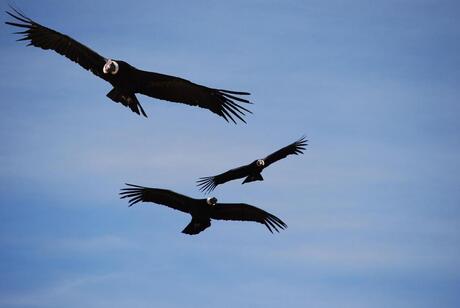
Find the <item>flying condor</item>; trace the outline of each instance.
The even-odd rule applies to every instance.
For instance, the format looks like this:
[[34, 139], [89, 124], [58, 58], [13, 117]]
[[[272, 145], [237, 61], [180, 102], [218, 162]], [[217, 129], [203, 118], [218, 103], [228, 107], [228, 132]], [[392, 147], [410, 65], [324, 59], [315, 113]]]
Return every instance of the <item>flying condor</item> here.
[[255, 181], [264, 181], [261, 172], [271, 164], [288, 156], [288, 155], [295, 154], [295, 155], [302, 154], [305, 149], [308, 140], [306, 140], [304, 136], [298, 140], [287, 146], [282, 148], [262, 159], [258, 159], [249, 164], [235, 168], [215, 176], [203, 177], [197, 181], [199, 187], [202, 192], [209, 193], [215, 189], [217, 185], [225, 183], [229, 181], [245, 177], [243, 184]]
[[28, 46], [32, 45], [46, 50], [51, 49], [83, 67], [111, 84], [114, 88], [106, 95], [113, 101], [122, 104], [138, 114], [148, 117], [134, 94], [138, 93], [159, 99], [205, 108], [224, 118], [228, 122], [236, 123], [235, 118], [245, 123], [243, 118], [245, 112], [253, 113], [236, 102], [251, 104], [249, 101], [238, 96], [250, 95], [246, 92], [240, 92], [211, 88], [193, 83], [185, 79], [153, 72], [140, 70], [123, 61], [106, 58], [68, 36], [41, 25], [11, 7], [14, 12], [5, 12], [16, 20], [5, 22], [6, 24], [24, 29], [24, 31], [14, 32], [23, 36], [17, 41], [28, 41]]
[[129, 207], [139, 202], [151, 202], [167, 206], [174, 209], [191, 215], [192, 219], [182, 232], [186, 234], [193, 235], [200, 233], [211, 225], [211, 219], [222, 220], [245, 221], [251, 221], [260, 223], [265, 225], [272, 234], [275, 231], [279, 232], [279, 229], [284, 229], [288, 226], [284, 222], [275, 216], [257, 207], [242, 203], [218, 203], [215, 197], [204, 199], [195, 199], [169, 190], [156, 188], [150, 188], [129, 184], [125, 184], [129, 187], [121, 189], [121, 198], [129, 198]]

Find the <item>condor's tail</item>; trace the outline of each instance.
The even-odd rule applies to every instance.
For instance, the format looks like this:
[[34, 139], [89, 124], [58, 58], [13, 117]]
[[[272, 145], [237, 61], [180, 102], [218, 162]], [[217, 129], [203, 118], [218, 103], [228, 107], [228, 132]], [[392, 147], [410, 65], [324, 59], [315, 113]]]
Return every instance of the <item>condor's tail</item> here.
[[185, 229], [181, 232], [185, 234], [194, 235], [199, 233], [212, 225], [211, 224], [210, 218], [198, 218], [192, 217], [192, 218], [191, 222], [185, 227]]
[[115, 102], [123, 104], [124, 106], [128, 107], [135, 113], [139, 115], [141, 114], [141, 112], [144, 117], [148, 117], [147, 116], [141, 105], [135, 95], [136, 94], [124, 92], [122, 90], [115, 88], [114, 88], [107, 94], [107, 98], [108, 97]]
[[261, 174], [259, 172], [258, 174], [252, 175], [247, 176], [243, 182], [241, 183], [243, 184], [255, 181], [262, 181], [264, 180]]

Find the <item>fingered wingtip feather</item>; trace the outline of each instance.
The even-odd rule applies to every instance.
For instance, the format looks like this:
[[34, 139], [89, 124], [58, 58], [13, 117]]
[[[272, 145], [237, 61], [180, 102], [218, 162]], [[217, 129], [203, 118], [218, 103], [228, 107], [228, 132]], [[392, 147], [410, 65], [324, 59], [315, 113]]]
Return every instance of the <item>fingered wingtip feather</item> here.
[[236, 100], [240, 102], [246, 103], [250, 103], [250, 101], [246, 99], [243, 99], [233, 95], [223, 92], [220, 94], [229, 99], [231, 99]]
[[205, 178], [200, 178], [197, 182], [198, 184], [196, 185], [200, 188], [198, 189], [205, 194], [208, 194], [214, 190], [217, 185], [214, 180], [214, 177], [207, 177]]
[[221, 92], [233, 94], [238, 95], [250, 95], [250, 93], [248, 92], [233, 91], [229, 90], [221, 89], [216, 89]]
[[228, 104], [229, 105], [234, 109], [240, 113], [240, 114], [245, 115], [243, 111], [240, 110], [243, 110], [247, 112], [252, 114], [252, 111], [230, 100], [225, 98], [224, 100], [224, 104]]
[[208, 181], [213, 177], [211, 176], [207, 177], [201, 177], [196, 181], [197, 183], [200, 182], [206, 182]]
[[220, 116], [223, 118], [224, 118], [224, 120], [228, 123], [229, 122], [227, 118], [227, 116], [223, 111], [222, 109], [218, 114]]
[[122, 191], [132, 191], [137, 189], [135, 188], [130, 188], [132, 187], [126, 188], [127, 187], [119, 189]]
[[[238, 118], [240, 120], [245, 123], [246, 123], [244, 119], [237, 113], [231, 108], [228, 107], [230, 106], [225, 106], [223, 107], [227, 109], [227, 111], [228, 111]], [[233, 119], [233, 117], [231, 117], [232, 121], [236, 124], [236, 123]]]
[[309, 141], [310, 140], [306, 139], [306, 135], [303, 135], [295, 142], [300, 143], [305, 143]]
[[16, 34], [20, 35], [25, 34], [29, 34], [30, 33], [30, 29], [24, 31], [20, 31], [14, 32], [11, 34]]
[[134, 205], [140, 202], [141, 200], [142, 202], [142, 196], [139, 196], [135, 197], [129, 200], [129, 206], [130, 206]]
[[228, 115], [230, 120], [236, 125], [237, 123], [234, 119], [229, 113]]
[[145, 188], [142, 186], [136, 185], [128, 183], [125, 183], [125, 185], [133, 187], [141, 188]]
[[[29, 18], [25, 19], [25, 17], [19, 13], [17, 12], [15, 12], [21, 16], [21, 17], [19, 17], [15, 15], [8, 11], [5, 11], [6, 13], [15, 19], [28, 24], [31, 24], [32, 22]], [[21, 18], [22, 16], [24, 18]]]
[[287, 228], [287, 225], [279, 218], [273, 215], [271, 216], [274, 221], [275, 221], [281, 226], [285, 228]]
[[11, 9], [17, 13], [17, 14], [21, 15], [23, 14], [19, 13], [17, 9], [10, 3], [8, 3], [8, 5], [10, 8]]
[[268, 221], [264, 221], [264, 224], [273, 235], [273, 231], [272, 230], [267, 222]]
[[220, 105], [219, 109], [216, 113], [223, 117], [227, 122], [231, 121], [236, 124], [235, 118], [246, 124], [246, 122], [241, 116], [245, 116], [245, 112], [252, 113], [251, 111], [246, 108], [241, 106], [234, 101], [238, 101], [244, 103], [250, 103], [248, 100], [237, 97], [233, 95], [229, 94], [230, 93], [237, 95], [242, 95], [247, 93], [245, 92], [240, 92], [230, 91], [218, 89], [212, 89], [217, 92], [214, 93], [217, 100]]
[[133, 191], [135, 192], [123, 192], [121, 199], [126, 198], [130, 198], [138, 195], [142, 192], [138, 191]]
[[11, 22], [8, 21], [4, 23], [6, 24], [19, 27], [26, 28], [30, 29], [30, 25], [15, 23], [16, 22]]
[[272, 228], [274, 230], [278, 232], [279, 232], [277, 229], [275, 224], [268, 218], [267, 220], [266, 218], [266, 223], [269, 224]]
[[228, 122], [229, 122], [229, 118], [235, 125], [236, 123], [234, 119], [233, 119], [226, 109], [223, 108], [221, 111], [221, 116]]
[[282, 230], [286, 229], [287, 227], [287, 226], [282, 220], [277, 217], [273, 215], [268, 213], [268, 216], [265, 218], [264, 222], [269, 223], [275, 231], [280, 232], [280, 230], [278, 230], [278, 228]]

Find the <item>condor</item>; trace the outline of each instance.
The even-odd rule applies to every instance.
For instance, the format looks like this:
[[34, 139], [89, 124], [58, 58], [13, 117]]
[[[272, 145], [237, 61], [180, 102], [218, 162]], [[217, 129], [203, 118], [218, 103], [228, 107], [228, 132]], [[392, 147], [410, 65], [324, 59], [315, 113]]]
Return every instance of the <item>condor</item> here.
[[209, 193], [214, 190], [217, 185], [225, 183], [229, 181], [241, 178], [245, 178], [242, 184], [255, 181], [264, 181], [261, 172], [271, 164], [288, 156], [289, 155], [294, 155], [303, 154], [308, 141], [303, 136], [300, 139], [278, 150], [262, 159], [258, 159], [249, 164], [235, 168], [215, 176], [203, 177], [198, 179], [197, 183], [201, 191], [205, 193]]
[[235, 118], [245, 122], [243, 118], [245, 112], [253, 113], [236, 102], [251, 104], [248, 100], [237, 96], [250, 95], [246, 92], [239, 92], [212, 88], [196, 84], [187, 80], [172, 76], [140, 70], [121, 60], [114, 60], [103, 57], [86, 46], [66, 35], [41, 25], [12, 8], [13, 12], [5, 12], [16, 20], [12, 22], [5, 22], [6, 24], [24, 29], [24, 31], [14, 32], [23, 36], [18, 41], [28, 41], [28, 46], [33, 46], [48, 50], [52, 50], [66, 57], [111, 84], [114, 88], [106, 95], [113, 101], [124, 105], [140, 115], [148, 117], [134, 94], [138, 93], [162, 100], [186, 104], [207, 109], [222, 117], [228, 122], [236, 123]]
[[190, 214], [192, 218], [191, 222], [186, 226], [182, 233], [193, 235], [200, 233], [211, 225], [211, 219], [222, 220], [245, 221], [251, 221], [260, 223], [265, 225], [270, 232], [276, 231], [279, 232], [278, 228], [284, 230], [287, 226], [282, 220], [271, 214], [257, 207], [242, 203], [218, 203], [215, 197], [204, 199], [195, 199], [169, 190], [156, 188], [150, 188], [129, 184], [125, 184], [130, 187], [121, 189], [121, 198], [129, 198], [129, 207], [139, 202], [151, 202], [159, 204]]

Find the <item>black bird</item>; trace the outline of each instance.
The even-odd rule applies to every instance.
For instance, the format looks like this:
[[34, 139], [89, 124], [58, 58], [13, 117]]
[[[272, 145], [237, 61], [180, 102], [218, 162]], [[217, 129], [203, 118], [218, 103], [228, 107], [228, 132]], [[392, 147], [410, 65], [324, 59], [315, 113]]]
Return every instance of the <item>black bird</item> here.
[[127, 107], [137, 114], [147, 116], [135, 95], [137, 93], [164, 100], [181, 103], [208, 109], [222, 117], [228, 122], [230, 120], [236, 124], [235, 117], [245, 123], [243, 117], [245, 112], [253, 113], [236, 102], [251, 103], [247, 100], [239, 97], [250, 93], [216, 89], [196, 84], [184, 79], [157, 73], [140, 70], [123, 61], [106, 58], [100, 55], [89, 48], [68, 36], [41, 25], [11, 7], [14, 13], [6, 11], [7, 14], [14, 18], [15, 22], [5, 22], [6, 24], [25, 29], [14, 34], [24, 35], [18, 41], [28, 41], [28, 46], [32, 45], [46, 50], [50, 49], [66, 57], [111, 84], [113, 88], [107, 95], [110, 99]]
[[249, 164], [239, 167], [230, 170], [215, 176], [203, 177], [197, 181], [201, 191], [205, 193], [209, 193], [214, 190], [217, 185], [233, 180], [246, 177], [242, 183], [243, 184], [255, 181], [264, 181], [261, 173], [264, 169], [273, 163], [292, 154], [303, 154], [303, 149], [304, 151], [308, 140], [307, 141], [304, 136], [298, 140], [287, 146], [286, 146], [262, 159], [258, 159]]
[[191, 222], [186, 226], [182, 233], [193, 235], [199, 233], [207, 228], [211, 226], [211, 219], [223, 220], [246, 221], [254, 221], [265, 225], [272, 234], [273, 230], [279, 232], [278, 228], [284, 229], [288, 226], [284, 222], [275, 216], [257, 207], [242, 203], [218, 203], [215, 197], [204, 199], [195, 199], [169, 190], [156, 188], [149, 188], [130, 184], [126, 184], [129, 188], [122, 188], [120, 194], [122, 199], [129, 198], [129, 207], [139, 202], [151, 202], [168, 206], [169, 207], [190, 214], [192, 218]]

